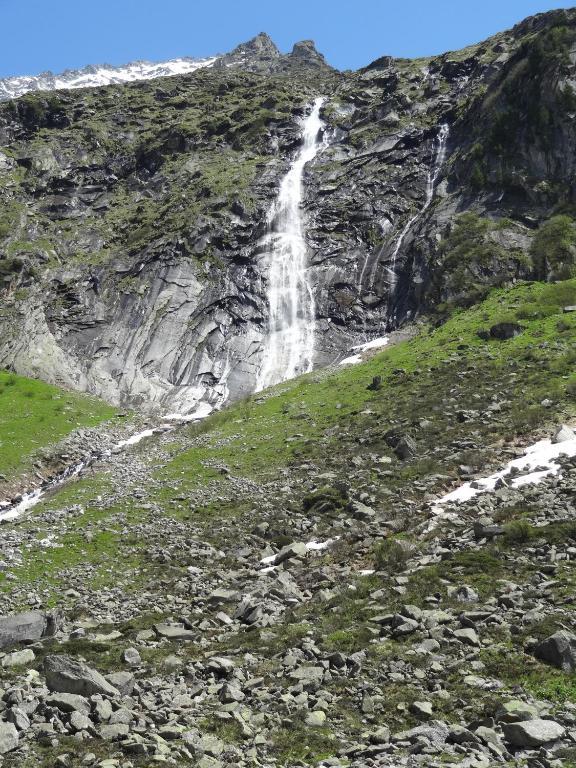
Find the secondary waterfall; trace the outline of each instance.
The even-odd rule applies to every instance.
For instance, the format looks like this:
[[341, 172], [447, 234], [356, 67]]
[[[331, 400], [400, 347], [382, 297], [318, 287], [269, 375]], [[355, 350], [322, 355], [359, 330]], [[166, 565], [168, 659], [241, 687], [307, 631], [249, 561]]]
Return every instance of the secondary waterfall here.
[[[420, 210], [411, 217], [401, 232], [396, 242], [392, 255], [392, 264], [389, 269], [390, 275], [390, 292], [393, 291], [397, 281], [396, 268], [396, 260], [405, 239], [418, 219], [427, 211], [431, 204], [433, 199], [437, 181], [446, 157], [447, 143], [449, 135], [449, 126], [446, 124], [442, 124], [435, 142], [436, 149], [433, 162], [430, 168], [427, 179], [425, 202]], [[378, 254], [371, 277], [370, 284], [372, 286], [374, 282], [375, 276], [379, 261], [380, 254]]]
[[262, 365], [256, 383], [256, 391], [310, 371], [313, 367], [315, 310], [313, 291], [307, 275], [307, 248], [301, 210], [304, 166], [315, 158], [323, 144], [322, 131], [324, 124], [320, 117], [320, 111], [325, 99], [316, 98], [310, 115], [303, 121], [303, 144], [296, 158], [281, 183], [279, 194], [268, 215], [268, 232], [263, 239], [264, 250], [264, 264], [267, 271], [267, 298], [269, 310], [268, 331], [264, 348]]
[[432, 202], [437, 181], [446, 156], [446, 150], [449, 133], [449, 126], [446, 124], [442, 124], [436, 142], [436, 149], [435, 158], [427, 177], [426, 198], [423, 206], [407, 223], [401, 233], [397, 241], [392, 255], [391, 278], [391, 290], [395, 286], [397, 277], [396, 272], [396, 260], [405, 238], [412, 228], [414, 224], [427, 210], [430, 206]]

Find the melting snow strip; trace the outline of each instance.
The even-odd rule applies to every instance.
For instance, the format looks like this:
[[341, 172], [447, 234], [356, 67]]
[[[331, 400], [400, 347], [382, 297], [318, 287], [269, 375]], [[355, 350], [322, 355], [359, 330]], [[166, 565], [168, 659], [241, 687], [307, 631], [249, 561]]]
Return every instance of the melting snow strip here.
[[555, 443], [551, 439], [542, 440], [526, 448], [524, 455], [511, 461], [501, 470], [487, 477], [467, 482], [434, 502], [431, 510], [436, 514], [441, 514], [443, 510], [442, 505], [452, 503], [459, 504], [467, 501], [481, 494], [493, 491], [502, 485], [515, 489], [531, 484], [537, 484], [547, 477], [559, 474], [562, 468], [555, 460], [562, 456], [571, 457], [576, 456], [576, 436]]
[[389, 342], [389, 337], [379, 337], [363, 344], [352, 347], [351, 350], [357, 353], [340, 361], [339, 365], [354, 365], [362, 362], [362, 353], [370, 350], [384, 348]]
[[[326, 540], [325, 542], [320, 542], [313, 540], [305, 544], [307, 551], [323, 551], [339, 540], [339, 536], [334, 538]], [[275, 554], [267, 556], [261, 559], [260, 563], [269, 567], [261, 570], [260, 573], [272, 571], [276, 567], [275, 562], [279, 553], [275, 553]]]
[[[46, 492], [54, 490], [69, 480], [81, 474], [84, 469], [96, 460], [107, 457], [124, 449], [138, 444], [143, 440], [154, 435], [171, 431], [175, 429], [174, 424], [164, 424], [154, 428], [149, 428], [115, 444], [111, 450], [107, 450], [101, 455], [95, 454], [85, 461], [80, 462], [69, 467], [51, 481], [27, 493], [23, 494], [20, 501], [13, 505], [0, 503], [0, 522], [13, 520], [37, 505], [44, 497]], [[183, 422], [203, 420], [212, 412], [213, 407], [206, 403], [200, 403], [193, 414], [185, 416], [174, 414], [164, 417], [168, 420]]]

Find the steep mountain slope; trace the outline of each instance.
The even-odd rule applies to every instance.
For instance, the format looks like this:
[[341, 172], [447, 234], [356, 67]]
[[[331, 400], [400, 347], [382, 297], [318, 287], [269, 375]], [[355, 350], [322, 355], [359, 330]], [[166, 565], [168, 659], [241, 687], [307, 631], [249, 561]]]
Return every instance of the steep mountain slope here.
[[[524, 453], [524, 446], [556, 431], [558, 422], [575, 419], [574, 347], [576, 314], [563, 309], [576, 303], [576, 280], [550, 285], [536, 282], [494, 292], [479, 306], [454, 313], [441, 327], [423, 326], [412, 340], [396, 344], [363, 364], [315, 372], [239, 403], [195, 426], [168, 433], [101, 462], [77, 482], [67, 485], [28, 515], [1, 529], [0, 615], [34, 607], [40, 613], [13, 621], [0, 619], [3, 683], [0, 743], [6, 766], [148, 766], [157, 762], [215, 768], [227, 766], [466, 766], [535, 763], [570, 766], [573, 759], [574, 654], [567, 651], [564, 671], [557, 655], [539, 648], [539, 642], [573, 623], [576, 437], [564, 433], [567, 459], [559, 459], [559, 471], [536, 485], [522, 485], [522, 469], [502, 479], [497, 490], [457, 506], [437, 502], [448, 490], [489, 473]], [[8, 634], [36, 639], [31, 647], [16, 650]], [[522, 325], [513, 338], [502, 339], [502, 323]], [[58, 609], [49, 622], [41, 611]]]
[[[3, 233], [7, 235], [4, 269], [6, 289], [2, 360], [21, 371], [98, 392], [108, 400], [126, 400], [146, 407], [160, 400], [174, 411], [195, 403], [205, 387], [214, 399], [221, 399], [227, 382], [221, 379], [230, 356], [228, 387], [237, 394], [252, 389], [263, 328], [262, 297], [257, 268], [250, 263], [280, 172], [287, 168], [287, 153], [299, 140], [298, 120], [312, 91], [312, 74], [263, 76], [229, 68], [225, 71], [205, 70], [188, 79], [176, 78], [115, 89], [96, 90], [45, 97], [28, 96], [6, 105], [3, 141], [13, 147], [5, 159], [6, 198]], [[301, 73], [303, 55], [278, 56], [275, 64]], [[27, 334], [15, 335], [23, 312]]]
[[[486, 286], [543, 272], [532, 264], [531, 244], [536, 228], [552, 215], [573, 213], [574, 109], [576, 13], [562, 10], [529, 19], [508, 32], [464, 51], [416, 61], [382, 58], [358, 73], [335, 73], [307, 41], [284, 56], [264, 33], [193, 75], [94, 90], [24, 96], [0, 108], [1, 267], [5, 284], [0, 329], [0, 362], [20, 372], [93, 392], [113, 402], [166, 410], [190, 411], [200, 398], [215, 403], [254, 391], [268, 330], [267, 276], [261, 250], [268, 214], [282, 178], [298, 151], [303, 119], [317, 95], [327, 97], [323, 111], [328, 145], [306, 169], [304, 206], [315, 308], [315, 365], [336, 360], [349, 346], [448, 302], [477, 300]], [[562, 219], [555, 263], [543, 263], [544, 272], [573, 268], [571, 219]]]

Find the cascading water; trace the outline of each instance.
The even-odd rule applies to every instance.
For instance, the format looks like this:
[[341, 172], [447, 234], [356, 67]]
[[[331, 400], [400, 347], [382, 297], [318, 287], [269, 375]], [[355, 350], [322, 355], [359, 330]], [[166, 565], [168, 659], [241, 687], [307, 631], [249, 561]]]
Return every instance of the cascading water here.
[[320, 117], [320, 111], [325, 99], [317, 98], [310, 114], [303, 123], [303, 145], [281, 184], [279, 194], [268, 215], [268, 232], [261, 243], [265, 247], [264, 262], [268, 280], [267, 295], [269, 311], [269, 325], [263, 353], [263, 361], [256, 383], [256, 391], [310, 371], [313, 365], [315, 309], [313, 292], [307, 274], [307, 248], [301, 210], [303, 186], [303, 176], [305, 165], [314, 159], [323, 145], [322, 132], [324, 124]]
[[[394, 289], [397, 281], [396, 268], [396, 260], [405, 239], [415, 224], [429, 208], [433, 199], [437, 181], [446, 157], [447, 143], [449, 135], [449, 125], [443, 124], [440, 128], [436, 142], [436, 150], [434, 160], [427, 177], [426, 195], [424, 204], [420, 210], [413, 216], [409, 220], [401, 232], [396, 242], [392, 255], [392, 265], [388, 268], [390, 273], [390, 294]], [[375, 278], [375, 274], [379, 262], [380, 252], [375, 262], [371, 277], [370, 284], [372, 286]]]

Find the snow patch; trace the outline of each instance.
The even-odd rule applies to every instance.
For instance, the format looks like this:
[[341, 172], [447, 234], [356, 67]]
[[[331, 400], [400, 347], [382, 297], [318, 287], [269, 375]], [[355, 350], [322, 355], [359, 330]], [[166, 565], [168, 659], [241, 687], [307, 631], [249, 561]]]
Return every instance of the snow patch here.
[[[112, 449], [107, 451], [103, 454], [93, 454], [89, 459], [70, 466], [52, 481], [29, 492], [22, 495], [21, 500], [14, 504], [0, 503], [0, 522], [14, 520], [38, 504], [44, 497], [47, 492], [57, 489], [69, 480], [81, 474], [84, 469], [98, 459], [106, 458], [113, 454], [138, 444], [143, 440], [154, 435], [174, 430], [175, 426], [171, 424], [162, 424], [161, 426], [144, 430], [135, 434], [130, 437], [115, 444]], [[197, 421], [205, 418], [212, 412], [213, 407], [206, 403], [200, 403], [193, 414], [182, 416], [173, 414], [164, 418], [180, 422]]]
[[389, 342], [389, 337], [380, 337], [359, 345], [354, 346], [351, 349], [355, 354], [340, 361], [339, 365], [354, 365], [362, 362], [362, 354], [367, 351], [385, 347]]
[[192, 73], [200, 69], [212, 66], [219, 57], [213, 57], [204, 59], [182, 58], [160, 62], [137, 61], [118, 67], [107, 65], [91, 65], [79, 70], [67, 70], [58, 74], [47, 72], [34, 76], [16, 76], [0, 80], [0, 101], [18, 97], [31, 91], [49, 91], [65, 89], [91, 88]]
[[114, 447], [115, 451], [126, 447], [135, 445], [141, 442], [142, 440], [155, 434], [159, 430], [151, 428], [135, 434], [129, 438], [125, 440], [118, 442]]
[[509, 462], [503, 469], [487, 477], [467, 482], [434, 502], [432, 510], [436, 515], [443, 512], [442, 505], [452, 503], [457, 504], [465, 502], [481, 494], [493, 491], [502, 484], [515, 489], [531, 484], [537, 484], [547, 477], [559, 474], [562, 468], [555, 460], [562, 456], [572, 457], [576, 456], [576, 437], [556, 443], [549, 439], [539, 441], [526, 448], [522, 456]]
[[169, 421], [190, 422], [202, 420], [208, 417], [213, 411], [214, 407], [208, 403], [204, 402], [200, 402], [193, 413], [184, 415], [184, 414], [173, 413], [166, 416], [164, 418]]
[[275, 571], [277, 568], [278, 567], [273, 565], [264, 568], [259, 571], [259, 573], [264, 574], [266, 574]]
[[309, 551], [321, 551], [326, 549], [338, 539], [334, 538], [335, 539], [330, 539], [324, 542], [318, 542], [314, 540], [307, 543], [306, 542], [306, 546]]

